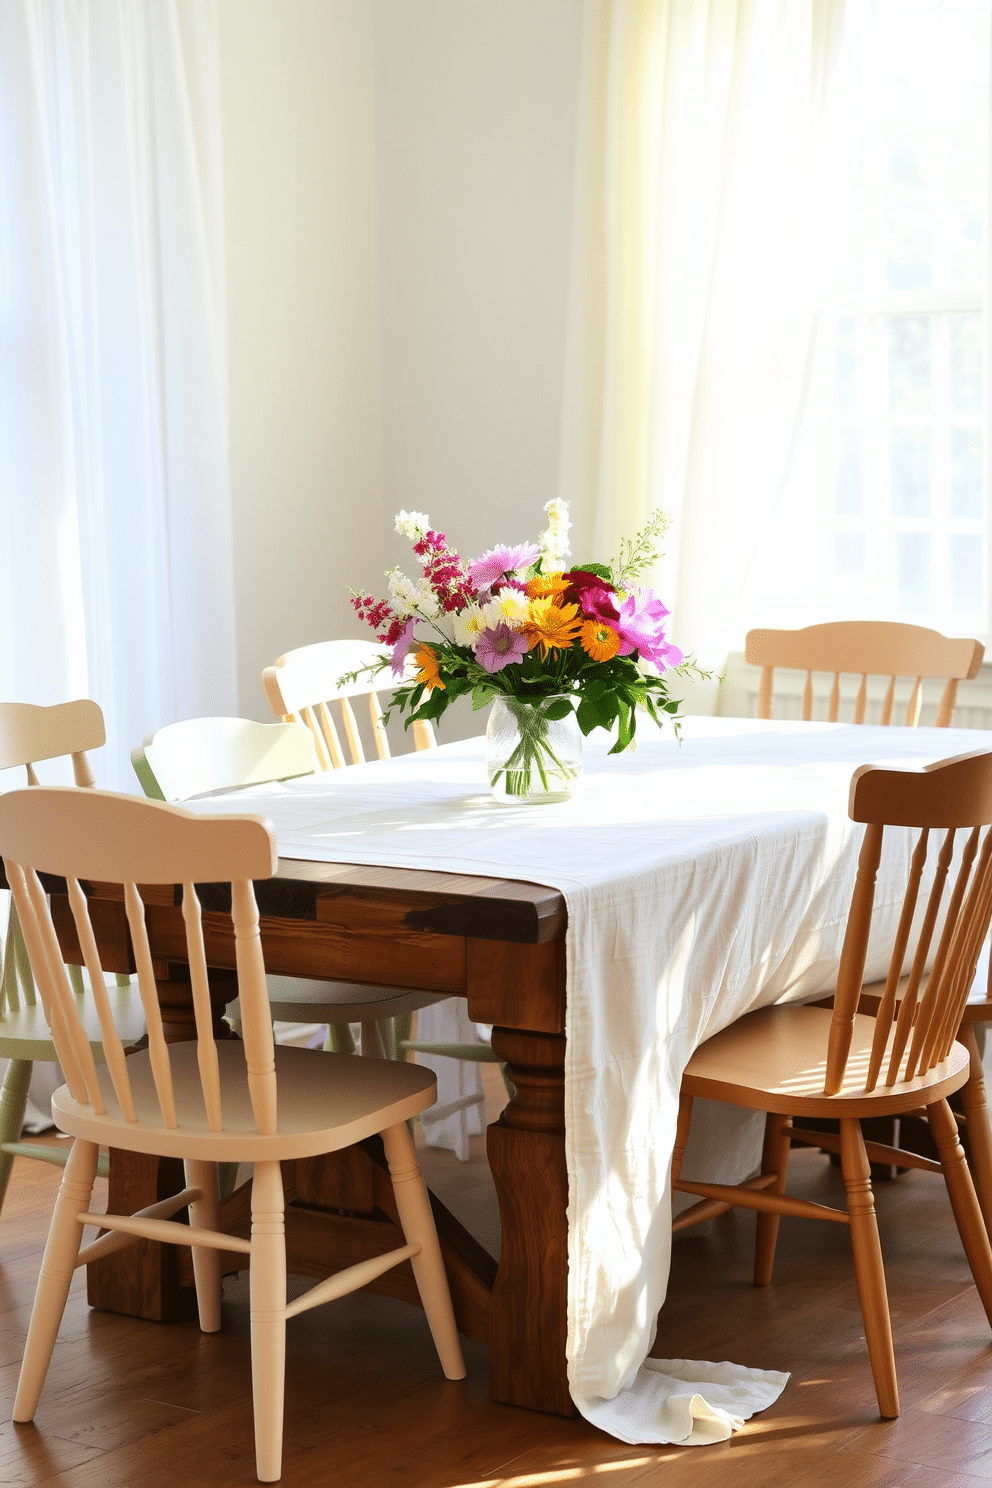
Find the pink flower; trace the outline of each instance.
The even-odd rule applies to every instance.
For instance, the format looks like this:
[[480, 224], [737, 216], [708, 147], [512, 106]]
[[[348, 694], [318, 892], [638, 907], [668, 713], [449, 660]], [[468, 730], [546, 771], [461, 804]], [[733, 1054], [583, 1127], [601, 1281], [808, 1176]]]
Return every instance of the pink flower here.
[[683, 655], [679, 649], [664, 639], [663, 621], [670, 613], [651, 589], [634, 591], [621, 605], [615, 627], [621, 639], [619, 655], [626, 656], [635, 651], [644, 659], [653, 663], [660, 671], [683, 662]]
[[393, 676], [400, 680], [403, 676], [405, 667], [406, 657], [413, 644], [413, 631], [415, 622], [412, 617], [405, 625], [396, 642], [392, 655], [390, 665]]
[[533, 544], [520, 544], [513, 547], [503, 545], [495, 547], [469, 563], [468, 568], [469, 577], [479, 590], [490, 589], [507, 575], [513, 575], [522, 569], [529, 568], [537, 559], [540, 550]]
[[476, 659], [490, 674], [498, 671], [510, 664], [519, 663], [528, 650], [528, 639], [522, 632], [514, 632], [501, 621], [496, 627], [483, 630], [479, 635], [476, 645]]

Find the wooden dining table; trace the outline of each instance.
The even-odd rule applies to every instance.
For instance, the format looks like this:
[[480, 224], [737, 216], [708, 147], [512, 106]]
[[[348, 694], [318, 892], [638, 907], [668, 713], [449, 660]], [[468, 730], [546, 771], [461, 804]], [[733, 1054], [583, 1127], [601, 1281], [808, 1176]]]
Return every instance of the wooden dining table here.
[[[433, 1201], [458, 1324], [465, 1336], [487, 1343], [493, 1400], [571, 1416], [577, 1376], [585, 1415], [590, 1397], [610, 1400], [649, 1348], [668, 1273], [667, 1176], [681, 1068], [698, 1043], [755, 1005], [823, 994], [835, 969], [857, 854], [857, 833], [846, 814], [847, 786], [856, 765], [885, 757], [913, 769], [931, 759], [992, 745], [992, 736], [965, 731], [892, 729], [688, 719], [684, 745], [647, 733], [634, 758], [614, 759], [591, 740], [582, 795], [562, 806], [504, 810], [488, 800], [481, 776], [481, 744], [337, 772], [342, 781], [289, 782], [266, 799], [264, 787], [198, 805], [201, 810], [260, 811], [277, 819], [280, 870], [255, 886], [266, 966], [273, 973], [426, 989], [465, 998], [470, 1019], [488, 1024], [515, 1094], [486, 1135], [503, 1243], [498, 1263], [437, 1199]], [[337, 1155], [285, 1165], [289, 1272], [319, 1278], [400, 1243], [380, 1147], [372, 1140]], [[89, 1267], [90, 1303], [147, 1318], [169, 1319], [193, 1310], [188, 1252], [146, 1243]], [[147, 922], [165, 1020], [173, 1038], [193, 1036], [179, 889], [147, 890]], [[217, 1028], [237, 986], [227, 888], [199, 885]], [[177, 1175], [156, 1158], [112, 1155], [109, 1208], [134, 1211], [176, 1190]], [[108, 971], [134, 971], [120, 888], [93, 884], [90, 909]], [[223, 1204], [224, 1226], [244, 1237], [251, 1221], [246, 1185]], [[81, 959], [66, 901], [56, 891], [53, 906], [65, 958]], [[416, 1304], [412, 1275], [401, 1266], [371, 1287]]]

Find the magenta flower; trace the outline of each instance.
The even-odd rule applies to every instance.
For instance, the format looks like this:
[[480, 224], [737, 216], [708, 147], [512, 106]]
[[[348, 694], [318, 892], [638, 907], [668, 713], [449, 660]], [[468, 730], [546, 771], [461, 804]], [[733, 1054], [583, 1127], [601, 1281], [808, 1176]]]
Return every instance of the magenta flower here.
[[476, 643], [476, 659], [488, 672], [493, 673], [501, 670], [509, 664], [519, 663], [528, 650], [528, 639], [522, 632], [512, 631], [505, 623], [501, 622], [495, 627], [486, 629], [481, 632]]
[[490, 589], [507, 575], [512, 575], [532, 565], [539, 555], [539, 548], [533, 544], [520, 544], [513, 547], [503, 545], [495, 547], [469, 563], [468, 576], [479, 590]]
[[619, 655], [626, 656], [635, 651], [644, 659], [653, 663], [660, 671], [683, 662], [683, 655], [679, 649], [665, 640], [663, 622], [670, 613], [652, 590], [636, 590], [621, 604], [616, 628], [621, 640]]
[[413, 632], [415, 621], [411, 617], [404, 626], [395, 644], [390, 663], [391, 670], [394, 677], [401, 679], [404, 673], [406, 657], [413, 644]]

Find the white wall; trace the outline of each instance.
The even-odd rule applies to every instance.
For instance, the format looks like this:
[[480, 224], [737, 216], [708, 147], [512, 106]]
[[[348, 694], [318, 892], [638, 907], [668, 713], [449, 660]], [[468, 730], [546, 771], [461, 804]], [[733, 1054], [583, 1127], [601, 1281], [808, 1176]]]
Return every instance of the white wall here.
[[392, 533], [392, 514], [401, 507], [426, 510], [466, 557], [499, 542], [533, 538], [544, 524], [543, 504], [557, 492], [582, 0], [220, 0], [231, 380], [231, 444], [242, 712], [266, 716], [257, 675], [281, 650], [333, 635], [362, 633], [347, 605], [346, 583], [382, 592], [386, 564], [416, 567], [405, 541]]
[[260, 681], [261, 669], [287, 649], [355, 629], [344, 585], [383, 565], [377, 555], [383, 521], [380, 505], [381, 430], [379, 389], [373, 6], [353, 0], [219, 0], [229, 324], [230, 436], [241, 713], [263, 719], [269, 716]]

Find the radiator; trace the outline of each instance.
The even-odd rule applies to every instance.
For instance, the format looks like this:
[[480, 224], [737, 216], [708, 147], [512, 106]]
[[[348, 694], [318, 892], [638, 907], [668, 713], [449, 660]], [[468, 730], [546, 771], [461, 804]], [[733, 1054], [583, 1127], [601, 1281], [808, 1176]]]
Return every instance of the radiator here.
[[[727, 660], [724, 683], [719, 691], [717, 710], [722, 717], [756, 717], [761, 669], [748, 665], [742, 653], [732, 653]], [[953, 726], [992, 731], [992, 663], [983, 665], [976, 679], [959, 683]], [[784, 719], [801, 719], [806, 672], [775, 669], [774, 717]], [[870, 724], [880, 722], [882, 704], [888, 685], [885, 678], [869, 678], [865, 721]], [[855, 699], [860, 686], [860, 677], [846, 676], [841, 678], [841, 698], [840, 721], [853, 721]], [[921, 724], [933, 724], [944, 683], [928, 682], [924, 684]], [[826, 719], [831, 678], [828, 674], [814, 674], [814, 718]], [[894, 721], [901, 722], [912, 690], [912, 681], [897, 684]]]

